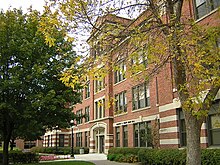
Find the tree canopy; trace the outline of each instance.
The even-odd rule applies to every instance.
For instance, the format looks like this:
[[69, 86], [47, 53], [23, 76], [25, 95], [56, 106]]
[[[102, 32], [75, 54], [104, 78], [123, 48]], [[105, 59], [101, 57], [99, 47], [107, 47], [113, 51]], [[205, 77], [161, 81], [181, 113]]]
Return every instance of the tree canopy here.
[[15, 9], [0, 13], [0, 96], [0, 134], [4, 142], [4, 164], [8, 163], [7, 157], [8, 143], [11, 138], [23, 138], [28, 140], [32, 140], [37, 138], [44, 133], [45, 129], [52, 128], [57, 125], [60, 127], [69, 127], [69, 121], [75, 117], [70, 106], [69, 105], [79, 102], [79, 93], [73, 92], [72, 88], [66, 87], [59, 79], [63, 71], [77, 61], [76, 54], [73, 50], [73, 43], [63, 36], [64, 31], [54, 26], [52, 35], [54, 40], [53, 45], [50, 45], [45, 42], [45, 34], [40, 30], [40, 22], [43, 17], [39, 12], [31, 10], [25, 14], [20, 10]]

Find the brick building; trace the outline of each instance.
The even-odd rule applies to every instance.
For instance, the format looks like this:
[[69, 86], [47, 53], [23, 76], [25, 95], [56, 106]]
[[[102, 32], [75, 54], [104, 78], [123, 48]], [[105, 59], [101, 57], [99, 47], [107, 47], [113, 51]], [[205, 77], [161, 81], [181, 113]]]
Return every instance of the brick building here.
[[[171, 148], [178, 148], [186, 146], [186, 136], [184, 120], [180, 103], [177, 96], [176, 89], [173, 83], [172, 63], [166, 63], [161, 71], [148, 81], [137, 81], [128, 76], [125, 79], [124, 72], [126, 75], [127, 63], [122, 57], [117, 63], [121, 70], [119, 71], [109, 71], [103, 80], [88, 80], [87, 86], [82, 93], [82, 103], [76, 104], [73, 110], [76, 115], [87, 114], [87, 118], [77, 121], [77, 126], [74, 127], [74, 146], [90, 148], [90, 152], [107, 153], [110, 147], [150, 147]], [[191, 1], [184, 1], [184, 6], [183, 10], [185, 18], [194, 18], [198, 24], [203, 24], [216, 25], [220, 23], [217, 9], [220, 5], [219, 0], [197, 0]], [[220, 92], [217, 93], [216, 100], [208, 117], [206, 122], [203, 123], [201, 133], [201, 145], [205, 147], [220, 146], [220, 126], [212, 123], [220, 123], [220, 117], [214, 111], [215, 107], [219, 107]], [[109, 15], [99, 18], [96, 25], [103, 28], [108, 24], [114, 25], [119, 24], [128, 29], [133, 26], [140, 26], [149, 12], [145, 11], [138, 18], [134, 20], [118, 17], [113, 15]], [[58, 131], [47, 132], [44, 136], [44, 147], [59, 145], [60, 146], [71, 146], [71, 130], [60, 130]], [[88, 41], [91, 48], [91, 57], [93, 58], [100, 52], [97, 39], [101, 34], [94, 29]], [[106, 47], [111, 49], [112, 61], [117, 57], [118, 53], [127, 52], [123, 44], [126, 44], [126, 39], [116, 47]], [[149, 130], [154, 130], [154, 139], [148, 138]], [[110, 98], [114, 98], [114, 104], [109, 107]], [[141, 59], [141, 62], [145, 63], [145, 59]], [[102, 52], [106, 52], [105, 48]], [[110, 38], [109, 41], [113, 42]]]

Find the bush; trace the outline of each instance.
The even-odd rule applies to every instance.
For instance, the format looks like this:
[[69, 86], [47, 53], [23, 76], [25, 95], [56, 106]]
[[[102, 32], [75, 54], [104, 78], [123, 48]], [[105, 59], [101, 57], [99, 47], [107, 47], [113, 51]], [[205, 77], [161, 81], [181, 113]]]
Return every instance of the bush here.
[[215, 165], [220, 164], [220, 149], [206, 149], [202, 150], [202, 165]]
[[[71, 147], [57, 147], [57, 149], [56, 151], [56, 147], [33, 147], [31, 150], [31, 152], [38, 153], [43, 153], [54, 154], [58, 154], [62, 155], [65, 154], [63, 155], [71, 154]], [[89, 153], [89, 148], [87, 147], [74, 147], [74, 154], [78, 154], [80, 153], [80, 149], [82, 148], [84, 149], [84, 153], [87, 154]]]
[[37, 155], [34, 153], [27, 153], [17, 152], [13, 152], [15, 153], [10, 153], [9, 156], [9, 161], [13, 163], [13, 164], [22, 163], [22, 164], [29, 163], [35, 163], [39, 161], [39, 159], [38, 155]]
[[109, 149], [107, 159], [111, 161], [123, 162], [132, 163], [138, 162], [138, 151], [142, 148], [131, 148], [125, 147], [127, 148], [111, 148]]
[[[183, 150], [177, 149], [157, 149], [137, 148], [110, 148], [109, 151], [107, 158], [108, 160], [113, 161], [123, 162], [134, 163], [139, 161], [143, 164], [150, 165], [185, 165], [186, 163], [186, 151], [184, 148]], [[203, 148], [201, 157], [202, 159], [202, 165], [215, 165], [220, 164], [220, 149], [204, 149]]]

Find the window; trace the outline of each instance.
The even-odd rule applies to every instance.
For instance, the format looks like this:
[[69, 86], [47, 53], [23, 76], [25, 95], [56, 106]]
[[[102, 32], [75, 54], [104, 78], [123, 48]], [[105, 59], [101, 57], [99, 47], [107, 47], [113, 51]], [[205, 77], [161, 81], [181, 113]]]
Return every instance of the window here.
[[208, 133], [209, 143], [210, 145], [219, 146], [220, 144], [220, 116], [219, 112], [220, 104], [220, 100], [217, 101], [212, 105], [208, 119], [208, 127], [209, 135]]
[[90, 132], [86, 131], [85, 134], [85, 147], [89, 147], [89, 146], [88, 143], [89, 145], [88, 140], [88, 133]]
[[50, 147], [50, 135], [48, 135], [47, 138], [48, 138], [47, 141], [47, 146]]
[[120, 127], [119, 127], [114, 128], [116, 129], [116, 147], [120, 147]]
[[85, 99], [90, 97], [90, 81], [88, 81], [85, 88]]
[[64, 147], [64, 134], [59, 134], [59, 147]]
[[126, 91], [124, 91], [116, 95], [115, 96], [115, 114], [118, 114], [122, 112], [127, 112], [127, 104]]
[[114, 83], [117, 83], [125, 79], [125, 75], [126, 67], [124, 60], [123, 62], [118, 63], [117, 67], [115, 68], [114, 77]]
[[95, 60], [96, 58], [101, 56], [103, 52], [103, 47], [99, 41], [98, 44], [97, 42], [93, 49], [92, 54], [94, 57]]
[[33, 141], [25, 141], [24, 144], [24, 149], [29, 149], [33, 147], [36, 147], [36, 143]]
[[186, 131], [185, 120], [182, 109], [180, 108], [178, 109], [177, 110], [177, 111], [179, 115], [179, 129], [180, 143], [181, 148], [182, 147], [186, 146], [187, 143], [186, 138]]
[[88, 106], [86, 107], [85, 108], [85, 116], [86, 114], [85, 118], [85, 122], [91, 121], [90, 120], [90, 107]]
[[213, 10], [220, 6], [220, 1], [218, 0], [195, 0], [195, 5], [196, 15], [196, 19], [198, 19], [204, 16]]
[[128, 130], [127, 126], [123, 126], [123, 147], [128, 147]]
[[82, 109], [81, 109], [76, 112], [77, 120], [77, 124], [82, 124]]
[[134, 110], [150, 106], [150, 96], [148, 84], [146, 82], [142, 84], [137, 86], [133, 87], [132, 91], [133, 95], [133, 110]]
[[96, 93], [102, 90], [103, 88], [104, 90], [105, 84], [104, 86], [105, 82], [104, 79], [105, 81], [104, 77], [102, 80], [94, 80], [95, 90]]
[[144, 122], [140, 123], [134, 124], [134, 147], [150, 147], [152, 146], [152, 142], [151, 127], [151, 123], [149, 122]]
[[99, 119], [104, 117], [105, 115], [105, 99], [101, 99], [95, 102], [95, 119]]
[[82, 147], [82, 133], [80, 132], [81, 133], [76, 133], [76, 147]]

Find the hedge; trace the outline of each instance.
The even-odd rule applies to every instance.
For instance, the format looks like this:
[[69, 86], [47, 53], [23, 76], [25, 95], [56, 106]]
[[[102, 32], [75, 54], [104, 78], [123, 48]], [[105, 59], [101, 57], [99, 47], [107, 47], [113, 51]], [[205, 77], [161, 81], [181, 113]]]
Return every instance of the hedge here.
[[16, 153], [10, 153], [9, 156], [9, 162], [13, 162], [15, 164], [20, 163], [24, 164], [29, 163], [35, 163], [39, 162], [39, 158], [37, 154], [33, 153], [26, 153], [18, 152]]
[[[111, 161], [126, 162], [132, 163], [140, 161], [143, 165], [171, 165], [169, 164], [176, 165], [185, 165], [186, 163], [186, 151], [185, 149], [179, 150], [181, 149], [157, 149], [137, 148], [111, 148], [109, 151], [107, 158]], [[202, 149], [202, 153], [201, 157], [202, 161], [202, 165], [215, 165], [220, 164], [220, 149]]]
[[122, 148], [110, 148], [108, 152], [107, 159], [111, 161], [124, 162], [130, 163], [134, 163], [138, 162], [138, 153], [141, 148], [133, 148], [126, 147]]
[[[31, 152], [38, 153], [42, 153], [55, 154], [59, 154], [63, 155], [64, 153], [64, 155], [71, 154], [71, 147], [57, 147], [57, 149], [56, 151], [56, 147], [33, 147], [32, 149], [31, 147]], [[74, 147], [74, 154], [78, 154], [80, 153], [80, 149], [82, 148], [84, 149], [84, 153], [87, 154], [89, 153], [89, 148], [87, 147]]]
[[[20, 151], [9, 151], [9, 162], [14, 164], [18, 164], [18, 163], [22, 164], [31, 163], [35, 163], [39, 162], [39, 158], [37, 154], [33, 153], [24, 153]], [[4, 153], [0, 152], [0, 164], [2, 163], [3, 159], [3, 154]]]

